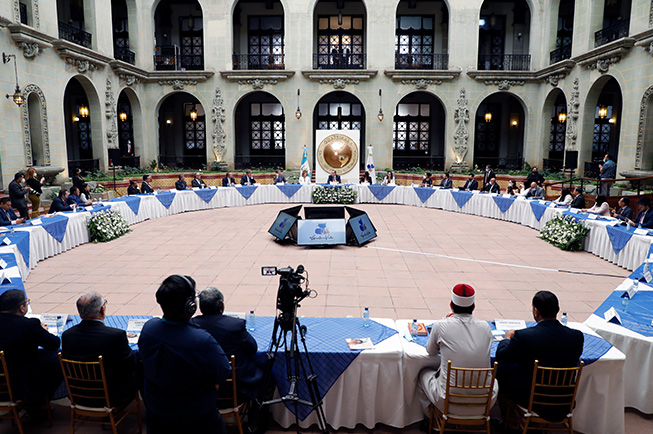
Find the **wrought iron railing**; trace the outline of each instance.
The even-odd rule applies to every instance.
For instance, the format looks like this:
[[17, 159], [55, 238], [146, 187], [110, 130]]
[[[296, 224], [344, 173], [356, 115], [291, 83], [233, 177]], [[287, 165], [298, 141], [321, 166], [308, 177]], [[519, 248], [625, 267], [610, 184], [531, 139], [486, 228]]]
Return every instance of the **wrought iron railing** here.
[[487, 55], [483, 54], [478, 56], [478, 70], [494, 70], [517, 71], [526, 71], [530, 69], [530, 62], [531, 58], [530, 54], [514, 54], [492, 55]]
[[133, 167], [137, 168], [140, 167], [140, 156], [122, 156], [120, 159], [120, 165], [124, 166], [125, 167]]
[[206, 164], [206, 155], [159, 155], [159, 165], [161, 166], [182, 168], [195, 169], [200, 169], [205, 168]]
[[564, 163], [562, 159], [550, 159], [545, 158], [544, 160], [543, 158], [543, 167], [541, 167], [545, 170], [554, 171], [561, 171], [564, 167]]
[[523, 170], [524, 159], [521, 157], [483, 157], [479, 156], [474, 158], [474, 165], [480, 167], [484, 167], [489, 165], [493, 168], [503, 169], [508, 170]]
[[135, 53], [126, 48], [122, 47], [114, 47], [114, 58], [131, 64], [135, 64]]
[[395, 69], [413, 69], [436, 70], [448, 70], [448, 61], [449, 57], [448, 54], [403, 54], [395, 53]]
[[178, 46], [174, 45], [172, 46], [161, 46], [157, 47], [154, 59], [155, 70], [159, 70], [163, 71], [168, 70], [176, 71], [193, 70], [204, 70], [204, 61], [202, 55], [182, 55]]
[[426, 170], [440, 171], [444, 170], [445, 162], [445, 156], [399, 156], [395, 155], [393, 158], [393, 170], [406, 170], [414, 168], [420, 168]]
[[68, 171], [72, 174], [77, 168], [81, 169], [83, 175], [88, 173], [95, 172], [99, 171], [100, 166], [99, 165], [99, 159], [81, 159], [79, 160], [68, 160]]
[[359, 54], [345, 54], [337, 53], [325, 54], [313, 53], [313, 69], [364, 69], [366, 64], [366, 54], [363, 53]]
[[584, 162], [584, 177], [589, 178], [598, 178], [600, 173], [599, 165], [601, 162], [599, 159], [598, 161], [586, 162]]
[[83, 30], [68, 24], [59, 21], [58, 25], [59, 33], [59, 38], [88, 48], [92, 48], [92, 35], [89, 33]]
[[281, 69], [285, 69], [285, 58], [284, 54], [232, 54], [233, 68], [235, 70], [260, 70]]
[[236, 155], [234, 161], [234, 168], [238, 170], [254, 168], [259, 169], [270, 169], [285, 168], [285, 155], [271, 154], [273, 155]]
[[629, 29], [630, 19], [626, 19], [618, 21], [614, 24], [595, 32], [595, 48], [600, 46], [624, 37], [627, 37], [629, 33]]
[[572, 48], [572, 44], [567, 44], [561, 46], [554, 50], [550, 52], [550, 64], [554, 64], [563, 60], [571, 58]]

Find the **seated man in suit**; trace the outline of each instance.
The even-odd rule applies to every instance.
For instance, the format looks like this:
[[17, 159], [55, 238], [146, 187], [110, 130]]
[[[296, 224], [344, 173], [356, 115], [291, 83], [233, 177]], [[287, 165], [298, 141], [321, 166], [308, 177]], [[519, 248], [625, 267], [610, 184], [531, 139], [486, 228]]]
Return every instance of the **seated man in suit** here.
[[275, 176], [273, 178], [273, 184], [277, 184], [281, 183], [284, 184], [287, 182], [285, 177], [280, 169], [277, 169], [276, 172]]
[[470, 173], [469, 176], [462, 189], [463, 190], [467, 191], [471, 191], [478, 190], [478, 183], [479, 182], [474, 179], [474, 173]]
[[152, 182], [152, 178], [151, 175], [145, 174], [147, 175], [143, 175], [143, 181], [141, 185], [141, 194], [153, 194], [155, 190], [151, 187], [150, 183]]
[[492, 193], [500, 193], [500, 187], [496, 182], [496, 178], [491, 178], [488, 184], [484, 187], [482, 191]]
[[255, 179], [252, 177], [252, 173], [251, 170], [247, 170], [245, 176], [244, 174], [241, 178], [240, 184], [244, 186], [245, 185], [252, 185], [256, 183]]
[[140, 191], [138, 187], [137, 183], [135, 180], [131, 180], [130, 179], [129, 184], [127, 191], [128, 195], [136, 195], [140, 194]]
[[57, 198], [53, 199], [51, 206], [48, 212], [50, 214], [55, 213], [53, 212], [71, 211], [73, 210], [71, 206], [67, 204], [68, 195], [68, 191], [63, 188], [59, 192]]
[[584, 196], [582, 192], [582, 187], [578, 186], [573, 189], [572, 193], [573, 199], [570, 205], [571, 208], [583, 209], [586, 207], [585, 200]]
[[207, 188], [207, 186], [205, 182], [201, 179], [201, 173], [197, 171], [194, 175], [194, 179], [192, 181], [191, 186], [194, 188]]
[[60, 341], [58, 337], [52, 334], [35, 318], [26, 318], [29, 302], [23, 290], [11, 289], [0, 295], [0, 350], [4, 351], [10, 376], [13, 392], [16, 399], [27, 401], [27, 406], [35, 407], [45, 405], [45, 397], [50, 397], [62, 382], [62, 373], [56, 351], [59, 347]]
[[[532, 299], [532, 313], [538, 325], [520, 330], [510, 330], [506, 332], [504, 338], [498, 345], [496, 353], [496, 360], [499, 364], [499, 370], [497, 376], [499, 382], [500, 402], [506, 403], [503, 398], [510, 400], [523, 407], [527, 407], [530, 394], [530, 389], [533, 375], [534, 361], [538, 360], [539, 366], [557, 368], [576, 367], [583, 350], [584, 337], [582, 332], [563, 326], [556, 318], [559, 308], [558, 298], [551, 291], [538, 291]], [[535, 411], [547, 420], [556, 421], [563, 419], [567, 414], [569, 408], [561, 409], [551, 405], [546, 408], [536, 408]]]
[[88, 362], [98, 361], [98, 356], [102, 356], [111, 401], [111, 405], [119, 406], [129, 403], [136, 395], [138, 387], [137, 373], [138, 365], [138, 358], [129, 345], [126, 332], [120, 329], [109, 327], [104, 324], [106, 313], [106, 300], [99, 294], [95, 292], [90, 292], [80, 296], [76, 303], [79, 314], [82, 320], [79, 324], [65, 331], [62, 335], [62, 356], [67, 359]]
[[19, 224], [23, 223], [27, 220], [16, 215], [11, 205], [11, 201], [9, 197], [4, 197], [0, 199], [0, 226], [5, 226]]
[[634, 215], [634, 211], [629, 207], [630, 199], [627, 197], [621, 197], [618, 203], [619, 208], [612, 211], [612, 216], [620, 220], [625, 220], [632, 219]]
[[92, 206], [92, 201], [85, 202], [81, 199], [80, 194], [79, 188], [73, 185], [70, 189], [70, 193], [66, 201], [67, 204], [75, 207]]
[[422, 187], [432, 187], [433, 183], [432, 177], [431, 179], [432, 174], [428, 172], [426, 172], [422, 181], [421, 184]]
[[188, 189], [188, 186], [184, 178], [185, 178], [183, 174], [180, 174], [178, 178], [178, 181], [175, 182], [175, 186], [176, 190], [184, 190]]
[[229, 173], [228, 171], [225, 176], [222, 180], [222, 185], [223, 187], [234, 186], [236, 185], [235, 180], [231, 175], [230, 171]]
[[445, 172], [444, 175], [444, 176], [439, 185], [441, 188], [446, 189], [451, 189], [453, 186], [452, 179], [451, 181], [449, 173]]
[[332, 170], [327, 180], [327, 183], [330, 184], [333, 182], [335, 182], [339, 184], [341, 183], [341, 179], [340, 175], [337, 175], [335, 170]]
[[[237, 390], [240, 398], [244, 401], [250, 401], [256, 396], [263, 374], [261, 366], [256, 363], [257, 343], [246, 329], [246, 324], [244, 320], [228, 316], [223, 314], [225, 306], [223, 294], [217, 288], [209, 287], [200, 292], [199, 297], [200, 310], [202, 315], [194, 318], [191, 322], [210, 333], [222, 348], [227, 356], [234, 355], [236, 362], [236, 370]], [[228, 388], [224, 393], [232, 393]]]
[[626, 220], [629, 225], [642, 227], [643, 228], [653, 229], [653, 212], [651, 209], [651, 201], [649, 197], [644, 196], [637, 203], [639, 209], [636, 219], [628, 219]]
[[536, 182], [532, 182], [531, 187], [529, 191], [526, 195], [526, 198], [539, 199], [543, 200], [545, 197], [545, 191], [543, 187], [539, 186]]

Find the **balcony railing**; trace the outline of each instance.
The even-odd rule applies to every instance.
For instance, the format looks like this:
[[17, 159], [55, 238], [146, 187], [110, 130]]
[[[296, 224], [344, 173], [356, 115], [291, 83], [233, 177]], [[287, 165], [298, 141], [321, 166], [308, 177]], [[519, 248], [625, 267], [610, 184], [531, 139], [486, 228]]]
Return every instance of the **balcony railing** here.
[[265, 55], [261, 54], [235, 54], [231, 57], [233, 58], [233, 70], [277, 70], [285, 68], [285, 58], [284, 54], [269, 54]]
[[276, 169], [285, 167], [285, 155], [271, 154], [273, 155], [236, 155], [234, 161], [234, 168], [239, 170], [244, 169], [256, 168], [257, 169]]
[[508, 170], [522, 170], [524, 161], [522, 157], [483, 157], [479, 156], [474, 158], [474, 165], [477, 165], [479, 167], [484, 167], [489, 165], [493, 168], [503, 169]]
[[623, 19], [612, 25], [595, 32], [595, 48], [600, 46], [624, 37], [628, 37], [629, 29], [630, 19]]
[[159, 155], [159, 165], [161, 166], [181, 168], [196, 169], [201, 169], [205, 168], [206, 164], [206, 155]]
[[440, 171], [444, 170], [445, 162], [445, 156], [399, 156], [395, 155], [393, 158], [393, 170], [406, 170], [414, 168], [419, 168], [425, 170]]
[[366, 54], [343, 54], [337, 53], [325, 54], [313, 53], [313, 69], [364, 69], [366, 62]]
[[99, 171], [99, 159], [82, 159], [80, 160], [68, 160], [68, 171], [72, 174], [77, 168], [81, 169], [83, 175], [88, 173], [95, 172]]
[[502, 55], [478, 55], [478, 70], [493, 70], [516, 71], [526, 71], [530, 69], [530, 61], [531, 57], [530, 54], [506, 54]]
[[543, 158], [543, 163], [542, 167], [544, 170], [555, 171], [561, 171], [564, 167], [564, 163], [562, 159], [557, 159], [545, 158], [544, 160]]
[[562, 46], [550, 52], [550, 64], [554, 64], [563, 60], [571, 58], [572, 48], [572, 44], [567, 44]]
[[154, 60], [155, 70], [160, 71], [167, 71], [204, 70], [204, 64], [203, 55], [182, 55], [178, 46], [174, 45], [172, 46], [160, 46], [156, 48], [156, 53], [154, 56]]
[[403, 54], [395, 53], [395, 69], [408, 69], [431, 70], [448, 70], [448, 54]]
[[114, 58], [118, 60], [120, 60], [133, 65], [135, 64], [135, 53], [126, 48], [120, 47], [114, 47]]
[[121, 165], [124, 167], [132, 167], [136, 168], [140, 167], [140, 156], [121, 156], [120, 159], [119, 165]]
[[58, 25], [59, 33], [59, 38], [88, 48], [92, 48], [92, 35], [89, 33], [83, 30], [68, 24], [59, 21]]

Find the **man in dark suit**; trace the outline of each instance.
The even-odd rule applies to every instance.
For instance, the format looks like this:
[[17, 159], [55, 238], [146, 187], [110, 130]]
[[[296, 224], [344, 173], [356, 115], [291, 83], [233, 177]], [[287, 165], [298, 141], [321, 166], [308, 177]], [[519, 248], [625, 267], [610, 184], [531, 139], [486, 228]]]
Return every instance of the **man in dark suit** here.
[[80, 191], [78, 187], [72, 186], [70, 189], [70, 193], [67, 199], [66, 198], [66, 203], [72, 207], [92, 206], [92, 201], [85, 202], [81, 199], [80, 195]]
[[482, 187], [484, 191], [486, 187], [489, 184], [491, 179], [496, 178], [496, 176], [492, 169], [490, 165], [487, 165], [485, 170]]
[[287, 182], [285, 177], [280, 169], [277, 169], [276, 172], [275, 176], [273, 178], [273, 184], [283, 183], [284, 184]]
[[439, 186], [444, 189], [451, 189], [453, 186], [452, 179], [451, 181], [449, 173], [445, 172], [444, 175], [443, 179], [441, 181]]
[[333, 182], [337, 182], [339, 184], [341, 183], [341, 179], [340, 175], [337, 175], [335, 170], [332, 170], [327, 180], [327, 183], [330, 184]]
[[536, 199], [541, 200], [545, 199], [545, 192], [544, 188], [540, 186], [535, 182], [534, 181], [530, 184], [530, 188], [527, 194], [526, 193], [526, 198]]
[[22, 187], [21, 184], [24, 178], [24, 176], [20, 171], [14, 175], [14, 180], [9, 183], [8, 188], [8, 193], [14, 208], [18, 211], [21, 217], [27, 219], [28, 217], [28, 209], [25, 197], [29, 192], [29, 187]]
[[252, 173], [251, 170], [247, 170], [245, 176], [244, 174], [241, 178], [240, 184], [243, 185], [252, 185], [256, 183], [256, 180], [252, 177]]
[[45, 404], [45, 398], [50, 397], [62, 382], [62, 373], [56, 352], [59, 347], [60, 341], [58, 337], [52, 334], [35, 318], [26, 318], [29, 302], [24, 291], [17, 289], [11, 289], [0, 295], [0, 348], [5, 354], [13, 390], [16, 398], [28, 401], [28, 406], [37, 406]]
[[152, 178], [151, 175], [145, 174], [147, 175], [143, 175], [143, 181], [141, 185], [141, 194], [153, 194], [155, 190], [151, 187], [150, 182], [152, 182]]
[[207, 186], [205, 182], [201, 179], [201, 173], [197, 172], [194, 174], [194, 178], [192, 181], [191, 186], [194, 188], [207, 188]]
[[496, 179], [495, 178], [491, 178], [489, 183], [484, 187], [482, 191], [492, 193], [500, 193], [500, 186], [496, 183]]
[[59, 191], [57, 198], [53, 199], [52, 203], [48, 212], [51, 214], [55, 212], [72, 211], [72, 207], [67, 204], [68, 195], [68, 191], [63, 188]]
[[[234, 355], [236, 362], [236, 370], [237, 390], [239, 395], [245, 402], [254, 398], [258, 391], [259, 384], [263, 376], [262, 367], [256, 363], [257, 343], [246, 329], [246, 324], [244, 320], [224, 315], [224, 296], [217, 288], [209, 287], [200, 292], [199, 299], [201, 316], [195, 317], [191, 322], [203, 329], [213, 336], [228, 356]], [[224, 393], [232, 393], [229, 389]]]
[[102, 356], [107, 380], [109, 394], [112, 405], [119, 406], [129, 403], [136, 395], [138, 386], [137, 375], [138, 361], [137, 357], [130, 347], [125, 331], [107, 326], [104, 323], [106, 312], [106, 300], [99, 294], [95, 292], [90, 292], [81, 296], [77, 301], [76, 305], [82, 321], [77, 325], [65, 331], [62, 336], [62, 356], [67, 359], [86, 362], [97, 361], [98, 356]]
[[636, 226], [640, 226], [643, 228], [653, 229], [653, 212], [651, 209], [651, 202], [650, 198], [645, 196], [640, 199], [637, 203], [639, 208], [638, 213], [636, 218], [632, 220], [628, 219], [627, 221], [629, 225]]
[[534, 181], [537, 185], [541, 186], [545, 180], [544, 176], [540, 173], [539, 172], [537, 167], [533, 167], [531, 173], [529, 174], [524, 182], [525, 185], [531, 185]]
[[236, 185], [235, 180], [231, 175], [230, 172], [227, 172], [225, 176], [222, 180], [222, 185], [223, 187], [234, 186]]
[[11, 205], [11, 201], [9, 197], [4, 197], [0, 199], [0, 226], [5, 226], [24, 223], [25, 219], [17, 216], [14, 211]]
[[[538, 325], [520, 330], [510, 330], [505, 333], [505, 339], [499, 342], [496, 354], [496, 360], [500, 367], [497, 377], [499, 384], [500, 395], [514, 402], [523, 407], [527, 407], [530, 394], [530, 390], [533, 374], [534, 361], [538, 360], [539, 366], [557, 368], [576, 367], [583, 350], [584, 337], [582, 332], [563, 326], [556, 318], [559, 308], [558, 298], [551, 292], [547, 291], [538, 291], [532, 299], [532, 313]], [[563, 419], [568, 412], [568, 408], [562, 409], [551, 406], [547, 408], [535, 408], [536, 412], [548, 420], [555, 421]]]
[[185, 180], [184, 179], [184, 175], [182, 174], [181, 173], [178, 177], [178, 181], [175, 182], [175, 186], [176, 190], [184, 190], [188, 189], [188, 186]]
[[578, 186], [573, 189], [572, 194], [574, 197], [570, 205], [571, 208], [583, 209], [586, 207], [585, 200], [584, 196], [582, 192], [582, 187]]
[[478, 190], [478, 183], [479, 182], [474, 179], [474, 173], [470, 173], [468, 179], [465, 183], [462, 189], [462, 190], [471, 191]]
[[633, 209], [629, 207], [630, 199], [627, 197], [621, 197], [618, 203], [619, 209], [612, 211], [612, 216], [620, 220], [628, 220], [633, 218], [634, 214]]
[[129, 184], [127, 191], [127, 194], [130, 195], [136, 195], [141, 194], [136, 181], [135, 180], [131, 180], [130, 179]]

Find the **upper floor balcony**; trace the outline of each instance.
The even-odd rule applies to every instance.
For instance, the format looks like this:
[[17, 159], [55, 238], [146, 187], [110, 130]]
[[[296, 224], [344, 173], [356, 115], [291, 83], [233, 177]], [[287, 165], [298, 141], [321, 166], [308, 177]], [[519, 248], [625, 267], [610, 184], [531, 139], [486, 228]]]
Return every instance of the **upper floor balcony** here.
[[313, 53], [313, 69], [365, 69], [366, 61], [366, 53], [353, 54], [337, 52], [333, 52], [328, 54], [324, 53]]
[[232, 54], [233, 70], [280, 70], [285, 69], [285, 54]]
[[571, 58], [572, 48], [572, 44], [566, 44], [568, 45], [563, 45], [554, 50], [550, 52], [550, 64], [554, 64], [563, 60]]
[[478, 70], [488, 70], [511, 71], [526, 71], [530, 70], [530, 66], [531, 54], [504, 54], [500, 55], [484, 54], [480, 54], [478, 57]]
[[600, 30], [595, 33], [595, 47], [599, 47], [608, 43], [624, 37], [627, 37], [629, 33], [629, 29], [630, 19], [624, 19], [618, 21], [615, 23]]
[[179, 46], [175, 45], [170, 46], [159, 46], [155, 48], [154, 62], [155, 70], [160, 71], [176, 71], [199, 70], [204, 70], [204, 63], [203, 54], [194, 54], [187, 50], [181, 50]]
[[403, 54], [395, 53], [395, 69], [436, 70], [448, 70], [448, 54]]
[[89, 33], [81, 29], [65, 23], [60, 21], [58, 23], [59, 34], [59, 38], [76, 44], [88, 48], [92, 48], [92, 35]]

